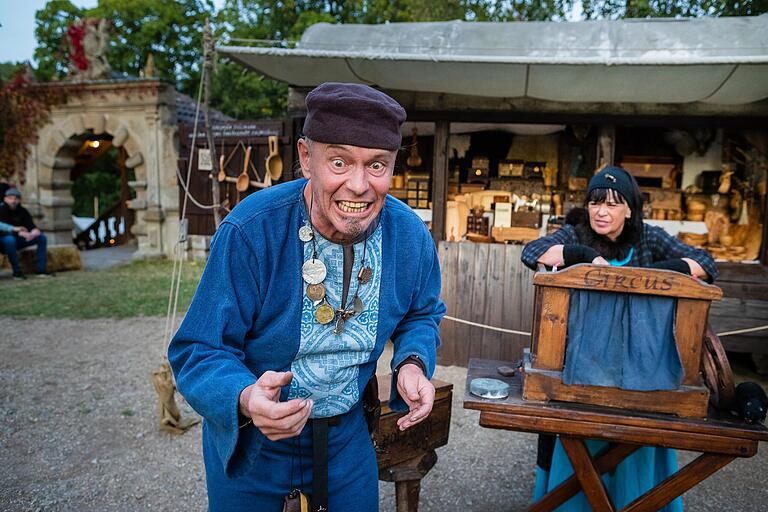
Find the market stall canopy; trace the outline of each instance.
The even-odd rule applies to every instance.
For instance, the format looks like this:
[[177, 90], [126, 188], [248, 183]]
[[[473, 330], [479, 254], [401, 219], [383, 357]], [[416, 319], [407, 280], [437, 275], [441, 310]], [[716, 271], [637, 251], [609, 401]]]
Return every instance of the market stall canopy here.
[[505, 98], [526, 97], [550, 101], [577, 102], [682, 103], [699, 101], [720, 104], [744, 104], [768, 98], [768, 14], [755, 17], [613, 20], [570, 22], [469, 22], [389, 23], [377, 25], [347, 25], [320, 23], [308, 28], [295, 48], [218, 46], [218, 52], [264, 75], [296, 87], [312, 87], [326, 81], [363, 82], [385, 89]]

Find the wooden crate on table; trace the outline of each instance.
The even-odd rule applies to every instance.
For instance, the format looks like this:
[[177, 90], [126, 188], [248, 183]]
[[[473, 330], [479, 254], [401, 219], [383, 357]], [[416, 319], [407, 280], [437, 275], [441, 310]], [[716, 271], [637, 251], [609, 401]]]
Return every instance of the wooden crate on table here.
[[[705, 284], [692, 277], [672, 271], [614, 267], [580, 264], [558, 272], [536, 272], [533, 281], [536, 288], [531, 349], [524, 353], [524, 374], [523, 399], [541, 401], [556, 400], [652, 412], [675, 414], [682, 417], [706, 417], [710, 391], [704, 384], [701, 373], [702, 349], [710, 302], [722, 298], [722, 290], [715, 286]], [[677, 347], [684, 373], [682, 383], [677, 389], [654, 391], [625, 390], [615, 387], [583, 385], [566, 385], [562, 380], [565, 358], [570, 298], [573, 289], [613, 293], [629, 293], [671, 297], [677, 299], [674, 330]], [[584, 326], [589, 330], [600, 326]]]

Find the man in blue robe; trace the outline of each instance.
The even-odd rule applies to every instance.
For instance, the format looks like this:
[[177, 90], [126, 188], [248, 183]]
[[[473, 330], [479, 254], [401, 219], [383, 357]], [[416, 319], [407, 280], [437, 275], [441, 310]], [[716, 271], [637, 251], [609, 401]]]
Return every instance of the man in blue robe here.
[[[303, 178], [250, 195], [224, 219], [212, 241], [210, 256], [194, 299], [167, 353], [181, 393], [203, 417], [203, 444], [210, 511], [280, 511], [285, 497], [295, 488], [311, 495], [314, 510], [370, 512], [378, 510], [377, 463], [361, 405], [363, 391], [388, 340], [394, 344], [391, 408], [409, 412], [397, 421], [402, 430], [424, 420], [431, 410], [435, 392], [431, 382], [439, 336], [438, 326], [446, 308], [439, 298], [440, 274], [436, 248], [423, 222], [410, 208], [387, 194], [401, 139], [400, 130], [406, 111], [388, 95], [364, 85], [325, 83], [308, 93], [304, 137], [297, 143]], [[327, 449], [326, 470], [315, 467]]]

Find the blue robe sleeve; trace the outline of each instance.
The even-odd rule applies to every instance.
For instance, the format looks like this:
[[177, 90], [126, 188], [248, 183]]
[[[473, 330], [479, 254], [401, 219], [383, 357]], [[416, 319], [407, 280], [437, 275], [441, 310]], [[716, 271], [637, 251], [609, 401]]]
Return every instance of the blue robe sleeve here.
[[219, 228], [212, 242], [210, 256], [188, 311], [168, 350], [168, 357], [180, 392], [188, 402], [205, 420], [225, 470], [237, 444], [238, 430], [239, 395], [244, 388], [256, 381], [256, 377], [244, 363], [244, 342], [260, 309], [257, 262], [253, 251], [237, 226], [225, 221]]
[[439, 324], [446, 311], [445, 305], [440, 298], [441, 279], [438, 255], [433, 241], [425, 230], [422, 237], [420, 265], [419, 272], [409, 311], [396, 327], [391, 337], [394, 345], [394, 352], [391, 366], [393, 373], [389, 406], [393, 411], [400, 412], [408, 410], [406, 403], [399, 394], [397, 388], [397, 368], [408, 356], [416, 356], [420, 359], [427, 371], [427, 378], [431, 379], [436, 366], [436, 350], [440, 343], [439, 334]]

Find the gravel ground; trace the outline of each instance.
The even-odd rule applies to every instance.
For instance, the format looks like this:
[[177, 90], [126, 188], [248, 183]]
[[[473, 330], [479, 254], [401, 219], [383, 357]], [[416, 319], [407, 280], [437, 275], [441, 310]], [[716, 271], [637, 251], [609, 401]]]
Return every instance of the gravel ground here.
[[[54, 510], [67, 511], [205, 510], [206, 504], [199, 425], [181, 437], [159, 433], [156, 424], [156, 401], [149, 374], [160, 364], [164, 318], [142, 318], [126, 320], [16, 320], [0, 316], [0, 511]], [[438, 450], [439, 462], [422, 482], [421, 512], [454, 510], [473, 511], [523, 510], [532, 492], [535, 439], [533, 435], [485, 429], [478, 426], [478, 412], [461, 409], [466, 370], [456, 367], [438, 367], [436, 377], [455, 384], [450, 443]], [[768, 457], [764, 446], [755, 458], [736, 460], [685, 496], [688, 511], [764, 511], [768, 502]], [[394, 484], [381, 483], [380, 511], [394, 511]], [[693, 454], [681, 453], [681, 461], [691, 461]]]

